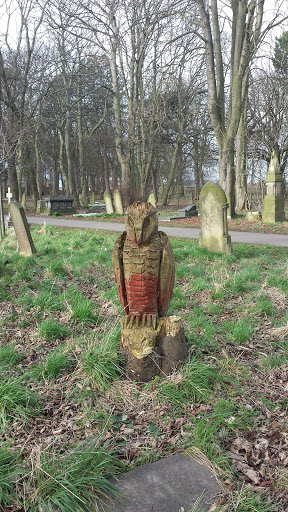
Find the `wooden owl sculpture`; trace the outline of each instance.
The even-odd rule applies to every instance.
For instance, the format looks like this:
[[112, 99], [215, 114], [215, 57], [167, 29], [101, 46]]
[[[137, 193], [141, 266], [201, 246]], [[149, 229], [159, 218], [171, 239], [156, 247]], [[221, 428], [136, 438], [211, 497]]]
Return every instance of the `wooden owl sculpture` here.
[[112, 257], [114, 272], [116, 277], [121, 304], [127, 317], [126, 326], [131, 327], [140, 325], [147, 326], [156, 326], [157, 316], [163, 317], [167, 313], [173, 292], [175, 269], [173, 250], [166, 234], [158, 230], [158, 219], [156, 210], [150, 203], [142, 202], [136, 202], [127, 208], [126, 231], [115, 241]]

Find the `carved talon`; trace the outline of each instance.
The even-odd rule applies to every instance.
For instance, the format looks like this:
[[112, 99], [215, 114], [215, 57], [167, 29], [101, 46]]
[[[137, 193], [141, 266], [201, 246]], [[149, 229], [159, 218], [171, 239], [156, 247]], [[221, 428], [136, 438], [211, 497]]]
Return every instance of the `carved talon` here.
[[125, 319], [124, 326], [124, 327], [129, 329], [134, 327], [135, 325], [136, 329], [139, 325], [140, 323], [140, 315], [127, 315]]

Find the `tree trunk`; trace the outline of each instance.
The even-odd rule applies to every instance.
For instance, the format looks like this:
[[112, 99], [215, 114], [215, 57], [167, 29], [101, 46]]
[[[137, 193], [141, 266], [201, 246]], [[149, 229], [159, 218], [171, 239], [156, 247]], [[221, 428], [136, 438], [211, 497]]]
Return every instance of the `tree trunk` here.
[[243, 98], [244, 98], [238, 130], [236, 138], [236, 164], [235, 168], [236, 180], [236, 210], [240, 211], [247, 208], [248, 195], [247, 190], [247, 171], [246, 167], [247, 147], [247, 118], [248, 96], [248, 85], [249, 73], [247, 70], [243, 85]]
[[17, 200], [19, 200], [19, 190], [17, 177], [16, 162], [16, 147], [14, 146], [12, 150], [11, 148], [10, 154], [7, 158], [8, 174], [8, 183], [11, 189], [13, 197]]
[[184, 124], [184, 119], [181, 119], [180, 121], [178, 134], [177, 137], [175, 148], [172, 156], [169, 174], [168, 177], [161, 199], [162, 206], [167, 206], [168, 198], [170, 189], [174, 179], [176, 168], [178, 155], [182, 139]]
[[229, 206], [228, 215], [233, 216], [235, 212], [235, 179], [234, 156], [234, 138], [226, 136], [224, 140], [223, 146], [219, 152], [219, 178], [221, 175], [221, 180], [219, 179], [220, 185], [226, 193]]
[[71, 194], [68, 177], [66, 166], [65, 143], [63, 135], [61, 128], [60, 128], [58, 134], [59, 132], [60, 148], [59, 160], [60, 166], [60, 170], [64, 184], [65, 195], [69, 196], [70, 198]]
[[[79, 165], [80, 184], [81, 190], [81, 204], [84, 208], [88, 207], [89, 200], [88, 193], [88, 183], [87, 176], [85, 172], [84, 159], [84, 151], [83, 128], [83, 119], [82, 96], [82, 90], [81, 75], [78, 79], [77, 94], [77, 114], [78, 136]], [[80, 59], [79, 61], [79, 68], [80, 66]]]
[[74, 171], [73, 166], [72, 149], [71, 144], [71, 119], [70, 112], [67, 108], [66, 112], [65, 129], [65, 146], [67, 165], [67, 170], [69, 186], [70, 191], [73, 198], [74, 198], [75, 206], [80, 207], [78, 195], [76, 191], [76, 187]]

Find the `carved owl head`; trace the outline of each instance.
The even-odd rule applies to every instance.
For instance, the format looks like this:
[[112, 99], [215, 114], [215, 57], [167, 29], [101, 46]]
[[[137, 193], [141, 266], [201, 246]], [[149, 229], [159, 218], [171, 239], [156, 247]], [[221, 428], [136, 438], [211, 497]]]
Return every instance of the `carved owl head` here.
[[157, 210], [149, 203], [143, 202], [139, 202], [135, 202], [127, 208], [126, 215], [127, 213], [125, 227], [126, 225], [127, 238], [135, 242], [139, 245], [147, 243], [153, 235], [157, 233], [158, 229], [158, 221]]

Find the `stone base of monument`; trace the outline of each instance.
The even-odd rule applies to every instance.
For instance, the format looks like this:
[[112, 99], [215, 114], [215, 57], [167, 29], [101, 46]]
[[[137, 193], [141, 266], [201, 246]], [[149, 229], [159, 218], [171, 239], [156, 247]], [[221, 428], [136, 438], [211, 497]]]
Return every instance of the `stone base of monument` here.
[[13, 225], [12, 220], [10, 215], [6, 215], [4, 221], [6, 229], [7, 228], [13, 227]]
[[181, 319], [176, 316], [158, 318], [156, 326], [127, 325], [127, 317], [121, 319], [121, 329], [120, 352], [124, 360], [124, 366], [127, 376], [134, 380], [141, 382], [147, 382], [157, 375], [168, 375], [174, 369], [188, 356], [188, 349], [184, 330]]
[[262, 218], [263, 223], [269, 223], [284, 222], [285, 220], [284, 197], [285, 196], [281, 196], [269, 195], [267, 194], [264, 199], [263, 203], [263, 207]]
[[97, 504], [102, 512], [177, 512], [183, 511], [204, 512], [216, 508], [218, 503], [216, 493], [220, 492], [221, 488], [214, 475], [212, 466], [208, 461], [204, 461], [205, 457], [201, 458], [201, 465], [194, 457], [193, 450], [191, 456], [188, 449], [187, 453], [179, 453], [121, 475], [112, 482], [120, 492], [118, 497], [113, 496], [110, 500], [107, 498]]
[[245, 220], [248, 222], [257, 222], [261, 220], [261, 213], [257, 211], [248, 211], [245, 216]]

